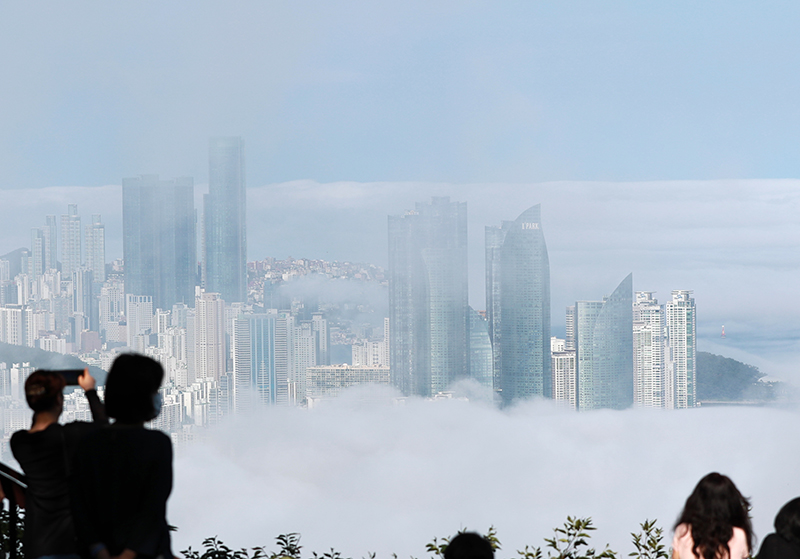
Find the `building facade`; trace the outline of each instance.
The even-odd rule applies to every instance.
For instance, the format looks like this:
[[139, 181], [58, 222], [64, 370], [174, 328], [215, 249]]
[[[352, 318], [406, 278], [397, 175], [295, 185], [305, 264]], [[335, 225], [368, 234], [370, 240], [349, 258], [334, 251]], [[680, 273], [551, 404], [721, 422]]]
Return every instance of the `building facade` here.
[[227, 302], [243, 302], [247, 301], [246, 240], [246, 208], [244, 143], [241, 137], [218, 137], [210, 139], [209, 150], [209, 193], [204, 197], [203, 274], [204, 287], [209, 291], [218, 292]]
[[634, 405], [638, 407], [650, 407], [661, 408], [666, 406], [665, 389], [664, 345], [664, 330], [665, 326], [663, 309], [654, 297], [652, 292], [636, 292], [633, 308], [633, 360], [634, 382]]
[[684, 290], [673, 290], [672, 299], [664, 305], [664, 311], [666, 330], [665, 359], [668, 363], [669, 378], [667, 380], [672, 386], [672, 408], [690, 408], [697, 405], [696, 384], [696, 316], [695, 301], [692, 295], [692, 291]]
[[552, 385], [550, 343], [550, 283], [549, 260], [541, 223], [541, 205], [535, 205], [524, 212], [514, 221], [504, 222], [501, 227], [486, 227], [486, 279], [487, 315], [490, 336], [492, 340], [495, 387], [506, 405], [516, 399], [535, 396], [552, 397]]
[[610, 296], [604, 297], [603, 301], [577, 301], [575, 307], [575, 334], [577, 358], [578, 398], [578, 409], [584, 410], [604, 408], [623, 409], [633, 405], [633, 341], [632, 306], [632, 274], [629, 274], [618, 286]]
[[467, 222], [466, 203], [451, 202], [449, 197], [434, 197], [431, 203], [417, 203], [415, 209], [402, 216], [389, 216], [389, 309], [391, 330], [390, 365], [393, 382], [405, 395], [429, 396], [445, 390], [456, 379], [469, 377], [467, 238]]
[[138, 177], [123, 179], [123, 248], [125, 267], [125, 294], [151, 296], [155, 308], [170, 309], [174, 303], [191, 301], [194, 297], [197, 273], [196, 242], [193, 179], [188, 177], [161, 181], [157, 175], [143, 175]]

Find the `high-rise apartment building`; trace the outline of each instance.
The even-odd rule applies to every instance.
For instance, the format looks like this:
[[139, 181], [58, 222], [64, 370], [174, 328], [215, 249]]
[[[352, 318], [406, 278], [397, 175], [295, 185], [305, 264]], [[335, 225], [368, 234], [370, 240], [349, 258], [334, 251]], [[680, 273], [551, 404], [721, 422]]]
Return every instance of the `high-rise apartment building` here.
[[551, 349], [553, 396], [554, 400], [566, 402], [571, 409], [576, 409], [577, 403], [576, 351], [573, 349], [567, 349], [565, 340], [554, 337], [551, 337]]
[[246, 230], [244, 142], [241, 137], [217, 137], [210, 140], [209, 151], [209, 193], [204, 197], [203, 244], [204, 248], [203, 267], [204, 289], [219, 293], [223, 299], [229, 302], [247, 302], [246, 283]]
[[486, 227], [486, 288], [488, 324], [494, 355], [496, 389], [506, 405], [516, 399], [537, 396], [552, 397], [552, 386], [550, 344], [550, 279], [548, 254], [541, 224], [540, 205], [535, 205], [524, 212], [514, 221], [506, 221], [499, 227]]
[[125, 314], [127, 322], [126, 334], [127, 336], [127, 345], [131, 350], [143, 353], [146, 347], [141, 336], [148, 336], [152, 332], [153, 320], [153, 301], [151, 296], [145, 296], [128, 294], [125, 298]]
[[578, 397], [578, 408], [582, 410], [603, 408], [624, 409], [633, 404], [632, 274], [628, 274], [610, 296], [604, 297], [603, 301], [577, 301], [575, 307], [575, 334], [577, 357]]
[[188, 177], [161, 181], [157, 175], [143, 175], [138, 177], [123, 179], [123, 247], [125, 267], [125, 294], [151, 296], [155, 308], [170, 309], [174, 303], [191, 301], [194, 297], [197, 267], [193, 179]]
[[85, 226], [85, 246], [86, 260], [85, 265], [92, 273], [93, 281], [100, 284], [104, 283], [106, 279], [105, 268], [105, 228], [100, 215], [94, 214], [92, 217], [92, 223]]
[[673, 290], [672, 299], [664, 305], [664, 311], [666, 330], [665, 361], [670, 362], [667, 364], [668, 374], [667, 382], [671, 384], [673, 395], [671, 407], [679, 409], [697, 406], [696, 387], [696, 316], [695, 301], [692, 296], [692, 291], [684, 290]]
[[664, 329], [665, 328], [663, 308], [659, 305], [652, 292], [636, 292], [633, 308], [633, 348], [634, 404], [638, 407], [653, 407], [660, 408], [665, 407]]
[[279, 379], [276, 373], [275, 350], [277, 312], [255, 313], [242, 314], [233, 320], [232, 352], [233, 356], [234, 406], [238, 413], [252, 408], [255, 402], [266, 404], [277, 404], [278, 384], [286, 379]]
[[46, 244], [44, 228], [33, 228], [31, 231], [31, 264], [30, 268], [31, 279], [35, 282], [46, 271], [45, 254]]
[[218, 293], [206, 292], [198, 287], [196, 291], [194, 329], [194, 378], [198, 381], [218, 381], [221, 375], [226, 374], [225, 307], [225, 303]]
[[72, 273], [82, 264], [81, 255], [81, 220], [78, 214], [77, 204], [68, 204], [68, 214], [61, 216], [61, 251], [62, 277], [67, 278], [71, 278]]
[[417, 203], [416, 208], [402, 216], [389, 216], [389, 307], [391, 330], [391, 371], [393, 383], [405, 394], [430, 396], [447, 389], [452, 382], [469, 375], [467, 240], [467, 218], [466, 203], [451, 202], [449, 197], [433, 197], [431, 204]]
[[44, 237], [44, 249], [45, 271], [57, 270], [57, 223], [55, 215], [48, 215], [46, 218], [46, 224], [43, 231]]

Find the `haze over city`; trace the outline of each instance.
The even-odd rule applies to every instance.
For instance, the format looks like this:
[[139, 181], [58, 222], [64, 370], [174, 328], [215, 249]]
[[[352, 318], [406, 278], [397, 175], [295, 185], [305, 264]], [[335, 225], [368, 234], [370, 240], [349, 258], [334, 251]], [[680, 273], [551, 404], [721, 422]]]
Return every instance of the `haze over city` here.
[[[341, 548], [347, 556], [422, 554], [425, 542], [460, 530], [498, 528], [506, 552], [540, 541], [569, 514], [595, 517], [599, 539], [627, 554], [629, 533], [648, 517], [669, 529], [693, 484], [709, 470], [727, 472], [753, 501], [756, 533], [764, 537], [780, 504], [800, 493], [793, 467], [800, 455], [796, 402], [783, 398], [779, 406], [574, 412], [549, 400], [548, 388], [497, 408], [498, 377], [457, 381], [431, 401], [389, 376], [388, 343], [403, 337], [382, 324], [400, 305], [390, 303], [398, 236], [387, 227], [387, 216], [412, 216], [415, 204], [464, 203], [466, 301], [475, 311], [487, 311], [486, 231], [540, 204], [541, 220], [527, 225], [543, 233], [549, 258], [549, 331], [537, 333], [549, 365], [550, 336], [571, 340], [566, 308], [580, 301], [602, 301], [631, 273], [634, 292], [649, 291], [664, 305], [676, 290], [691, 291], [696, 350], [736, 359], [791, 387], [800, 382], [800, 303], [795, 293], [800, 277], [800, 140], [799, 7], [791, 2], [643, 5], [628, 2], [436, 3], [171, 3], [107, 5], [92, 2], [0, 5], [0, 256], [32, 245], [31, 231], [75, 204], [85, 226], [102, 216], [106, 270], [124, 256], [126, 232], [123, 189], [149, 188], [143, 174], [167, 182], [191, 176], [193, 200], [182, 217], [196, 217], [196, 257], [188, 264], [207, 289], [216, 270], [237, 267], [208, 263], [220, 175], [246, 193], [246, 262], [301, 259], [342, 267], [340, 281], [309, 277], [292, 285], [300, 300], [269, 304], [269, 287], [235, 300], [239, 314], [219, 306], [226, 319], [292, 325], [315, 350], [308, 368], [333, 366], [332, 347], [373, 347], [387, 355], [376, 370], [384, 386], [355, 386], [310, 408], [276, 405], [221, 412], [234, 407], [235, 352], [230, 324], [226, 369], [195, 374], [192, 358], [166, 356], [155, 332], [191, 345], [193, 309], [167, 304], [162, 326], [151, 302], [152, 329], [134, 333], [132, 316], [100, 317], [84, 358], [99, 366], [115, 351], [136, 347], [173, 364], [165, 403], [171, 414], [161, 425], [179, 445], [168, 520], [176, 526], [174, 552], [217, 534], [234, 547], [269, 544], [278, 533], [301, 531], [306, 551]], [[304, 403], [305, 367], [302, 382], [288, 374], [286, 393], [252, 385], [265, 404]], [[52, 338], [80, 353], [82, 312]], [[214, 393], [192, 408], [181, 393]], [[11, 293], [25, 293], [22, 282], [0, 276]], [[364, 305], [356, 319], [344, 315], [354, 302]], [[330, 307], [310, 306], [324, 289]], [[362, 278], [365, 265], [387, 276]]]

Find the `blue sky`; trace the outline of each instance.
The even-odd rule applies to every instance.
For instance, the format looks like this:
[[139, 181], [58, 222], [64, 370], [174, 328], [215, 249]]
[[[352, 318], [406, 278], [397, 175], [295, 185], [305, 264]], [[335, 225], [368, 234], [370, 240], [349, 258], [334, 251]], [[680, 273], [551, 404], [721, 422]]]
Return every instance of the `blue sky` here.
[[246, 137], [249, 186], [300, 179], [373, 181], [534, 182], [549, 180], [628, 180], [798, 177], [800, 136], [799, 6], [794, 3], [688, 2], [662, 3], [622, 2], [238, 2], [36, 3], [0, 2], [0, 188], [117, 184], [123, 176], [152, 172], [207, 179], [207, 137], [221, 133]]

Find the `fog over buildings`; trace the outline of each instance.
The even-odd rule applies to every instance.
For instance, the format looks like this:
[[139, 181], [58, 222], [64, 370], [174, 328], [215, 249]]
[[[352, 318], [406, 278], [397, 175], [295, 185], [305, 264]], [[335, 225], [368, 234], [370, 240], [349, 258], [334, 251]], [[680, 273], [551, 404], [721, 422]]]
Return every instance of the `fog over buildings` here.
[[[619, 2], [456, 3], [186, 3], [177, 1], [124, 5], [4, 4], [0, 29], [0, 225], [0, 263], [0, 341], [66, 354], [106, 369], [118, 351], [144, 351], [166, 365], [163, 414], [151, 426], [170, 432], [178, 450], [169, 519], [177, 527], [175, 551], [217, 534], [234, 548], [268, 544], [277, 533], [302, 532], [305, 551], [339, 548], [348, 556], [421, 554], [431, 537], [496, 526], [507, 553], [542, 539], [569, 514], [595, 518], [598, 541], [627, 554], [628, 534], [649, 517], [668, 529], [696, 480], [712, 469], [729, 474], [753, 501], [756, 532], [764, 537], [780, 504], [800, 493], [795, 467], [799, 455], [796, 406], [652, 410], [635, 407], [695, 408], [699, 350], [757, 365], [771, 379], [800, 384], [800, 157], [798, 6], [792, 3], [642, 6]], [[19, 391], [31, 364], [0, 361], [3, 436], [30, 422]], [[86, 418], [80, 398], [68, 396], [65, 419]]]

